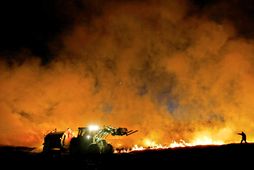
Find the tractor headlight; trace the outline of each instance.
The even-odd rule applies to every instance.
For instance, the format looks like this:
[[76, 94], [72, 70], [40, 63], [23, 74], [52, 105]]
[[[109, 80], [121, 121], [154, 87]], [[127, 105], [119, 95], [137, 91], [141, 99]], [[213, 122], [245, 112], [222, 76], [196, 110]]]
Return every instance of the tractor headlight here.
[[89, 126], [88, 127], [89, 131], [95, 131], [99, 130], [99, 126], [97, 125], [91, 125]]

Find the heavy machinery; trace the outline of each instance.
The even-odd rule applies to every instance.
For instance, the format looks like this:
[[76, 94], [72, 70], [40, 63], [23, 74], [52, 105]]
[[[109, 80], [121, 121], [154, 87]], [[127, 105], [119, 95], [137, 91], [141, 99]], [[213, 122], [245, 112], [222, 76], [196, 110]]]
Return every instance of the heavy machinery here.
[[44, 138], [43, 149], [43, 153], [63, 152], [68, 151], [68, 150], [70, 143], [70, 142], [73, 137], [73, 133], [71, 129], [69, 128], [65, 131], [58, 131], [55, 129], [47, 134]]
[[109, 135], [116, 136], [127, 136], [137, 132], [137, 130], [129, 130], [126, 128], [116, 128], [109, 126], [105, 126], [102, 128], [93, 125], [93, 126], [84, 127], [80, 127], [78, 128], [78, 132], [76, 136], [74, 136], [70, 129], [67, 129], [67, 131], [59, 131], [61, 132], [54, 131], [47, 134], [44, 139], [43, 150], [46, 153], [54, 151], [64, 152], [68, 152], [72, 155], [96, 154], [109, 154], [113, 153], [114, 149], [112, 145], [106, 141], [106, 137]]

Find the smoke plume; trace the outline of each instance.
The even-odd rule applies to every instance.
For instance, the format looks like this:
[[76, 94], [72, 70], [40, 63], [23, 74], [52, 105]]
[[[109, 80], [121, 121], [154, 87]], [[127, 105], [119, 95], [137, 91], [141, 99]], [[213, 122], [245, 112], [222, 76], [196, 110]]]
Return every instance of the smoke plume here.
[[[35, 56], [27, 50], [20, 52], [11, 62], [3, 56], [0, 63], [0, 144], [17, 145], [41, 145], [44, 134], [55, 128], [64, 130], [68, 128], [75, 130], [80, 126], [85, 126], [89, 124], [109, 125], [126, 128], [140, 131], [123, 139], [130, 144], [141, 144], [146, 139], [151, 139], [157, 143], [168, 144], [175, 140], [184, 140], [190, 142], [202, 137], [207, 136], [214, 140], [221, 140], [225, 142], [237, 141], [240, 137], [235, 134], [240, 131], [245, 131], [247, 135], [252, 133], [254, 126], [251, 122], [254, 118], [253, 110], [254, 92], [253, 88], [254, 80], [254, 48], [251, 34], [242, 34], [244, 28], [229, 17], [240, 14], [239, 10], [229, 15], [215, 14], [215, 10], [230, 8], [223, 2], [214, 2], [203, 7], [197, 5], [193, 2], [181, 0], [160, 1], [124, 1], [100, 1], [74, 1], [79, 3], [66, 5], [60, 13], [72, 20], [71, 25], [62, 32], [52, 41], [48, 43], [53, 58], [45, 64], [41, 64], [41, 58]], [[254, 139], [250, 134], [248, 140]], [[235, 6], [231, 5], [234, 11]]]

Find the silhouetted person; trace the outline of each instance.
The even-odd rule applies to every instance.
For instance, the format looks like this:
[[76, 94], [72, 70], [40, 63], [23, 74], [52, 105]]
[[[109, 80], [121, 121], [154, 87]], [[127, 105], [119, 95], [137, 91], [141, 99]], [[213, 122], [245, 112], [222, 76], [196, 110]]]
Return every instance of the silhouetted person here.
[[244, 143], [242, 142], [247, 143], [246, 136], [247, 135], [243, 132], [239, 133], [238, 134], [242, 136], [241, 143]]

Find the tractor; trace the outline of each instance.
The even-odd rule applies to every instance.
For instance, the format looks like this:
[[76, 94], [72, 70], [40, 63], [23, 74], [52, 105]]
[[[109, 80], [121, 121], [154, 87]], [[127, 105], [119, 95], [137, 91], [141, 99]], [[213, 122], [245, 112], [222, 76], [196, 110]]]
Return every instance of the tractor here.
[[116, 136], [127, 136], [137, 132], [139, 130], [129, 130], [126, 128], [121, 128], [123, 127], [116, 128], [109, 126], [105, 126], [102, 128], [97, 127], [99, 126], [91, 125], [93, 126], [83, 127], [79, 127], [78, 130], [77, 136], [73, 136], [73, 132], [72, 134], [68, 128], [67, 131], [55, 132], [51, 132], [46, 135], [44, 139], [44, 143], [43, 150], [44, 152], [48, 152], [57, 151], [61, 153], [64, 152], [68, 152], [72, 155], [78, 156], [76, 155], [97, 154], [111, 154], [115, 151], [112, 145], [106, 141], [106, 137], [109, 135]]

